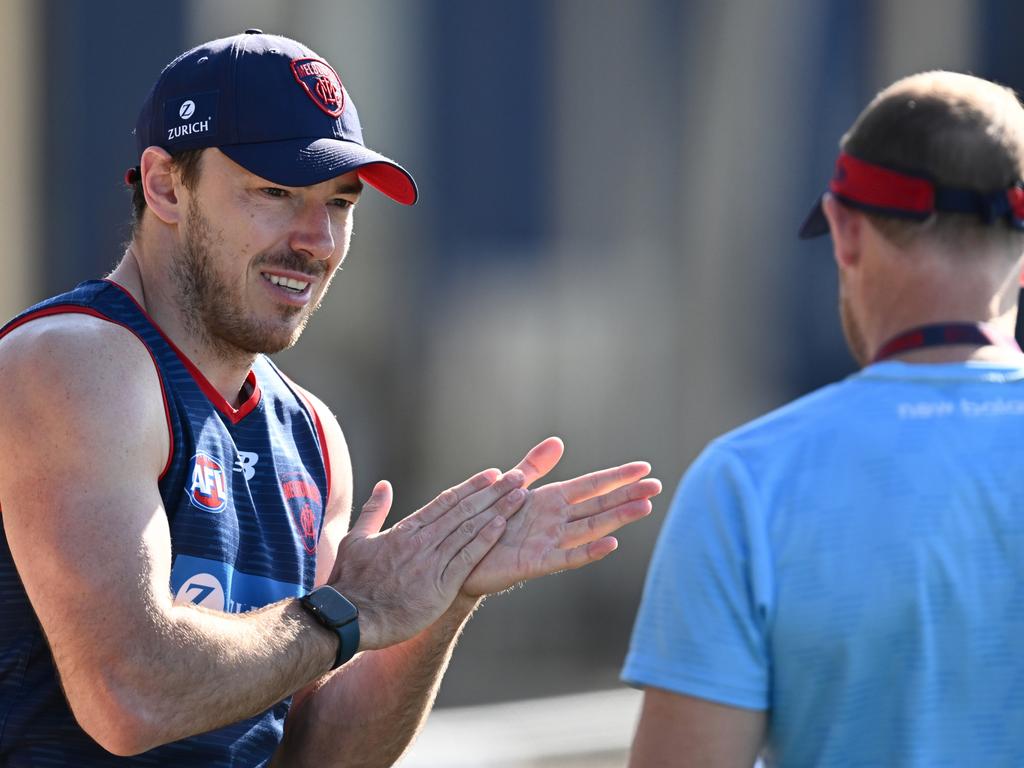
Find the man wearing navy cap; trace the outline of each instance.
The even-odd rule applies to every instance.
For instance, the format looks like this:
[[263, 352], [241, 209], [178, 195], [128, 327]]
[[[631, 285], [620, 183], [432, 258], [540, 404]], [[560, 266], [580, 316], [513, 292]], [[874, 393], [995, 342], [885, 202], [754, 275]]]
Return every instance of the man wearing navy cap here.
[[91, 281], [29, 309], [0, 330], [0, 495], [4, 534], [0, 544], [0, 760], [5, 766], [296, 766], [389, 765], [403, 752], [428, 711], [458, 634], [483, 596], [538, 576], [596, 561], [616, 548], [612, 531], [647, 514], [660, 485], [639, 461], [528, 491], [561, 458], [561, 441], [545, 439], [508, 473], [489, 468], [454, 486], [385, 532], [380, 530], [391, 504], [391, 486], [380, 481], [351, 531], [352, 479], [347, 447], [337, 421], [320, 401], [292, 382], [265, 356], [294, 344], [348, 250], [354, 208], [366, 184], [407, 205], [416, 202], [417, 189], [408, 171], [364, 145], [355, 107], [331, 65], [297, 42], [253, 30], [189, 50], [163, 70], [141, 110], [136, 129], [140, 164], [127, 172], [135, 207], [134, 234], [121, 262], [107, 279]]
[[1018, 277], [1024, 253], [1024, 113], [1013, 92], [978, 77], [931, 71], [900, 80], [875, 97], [843, 138], [834, 179], [800, 232], [806, 237], [830, 233], [839, 275], [840, 315], [849, 347], [863, 370], [843, 381], [820, 390], [713, 441], [687, 472], [677, 492], [654, 553], [622, 678], [646, 691], [630, 766], [752, 766], [760, 753], [767, 765], [807, 766], [1019, 765], [1024, 751], [1024, 613], [1024, 446], [1024, 356], [1013, 339]]

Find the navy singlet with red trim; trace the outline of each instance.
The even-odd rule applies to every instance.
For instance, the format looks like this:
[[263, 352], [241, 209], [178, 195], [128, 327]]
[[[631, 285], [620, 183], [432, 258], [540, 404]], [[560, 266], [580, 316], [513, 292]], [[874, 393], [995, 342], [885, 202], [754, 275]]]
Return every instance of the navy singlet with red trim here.
[[[322, 525], [330, 471], [322, 451], [323, 432], [311, 407], [266, 357], [259, 356], [248, 379], [251, 395], [241, 408], [232, 408], [173, 345], [126, 291], [110, 281], [84, 282], [71, 291], [36, 305], [0, 329], [0, 338], [14, 328], [45, 315], [79, 313], [102, 318], [131, 330], [151, 352], [163, 387], [172, 447], [169, 462], [158, 483], [170, 527], [173, 559], [170, 588], [176, 603], [192, 603], [223, 611], [242, 612], [305, 593], [314, 586], [315, 552]], [[52, 657], [15, 568], [5, 534], [0, 541], [0, 764], [12, 768], [62, 766], [189, 766], [247, 768], [266, 765], [280, 741], [289, 699], [248, 720], [127, 758], [110, 755], [79, 728], [61, 691]], [[83, 445], [81, 450], [102, 451], [103, 445]]]

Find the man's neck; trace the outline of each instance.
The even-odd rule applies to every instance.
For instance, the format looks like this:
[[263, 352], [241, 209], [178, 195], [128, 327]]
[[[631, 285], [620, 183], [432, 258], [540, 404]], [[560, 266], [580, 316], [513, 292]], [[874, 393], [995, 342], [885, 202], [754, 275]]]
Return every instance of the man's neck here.
[[165, 282], [155, 278], [148, 279], [136, 253], [137, 245], [133, 242], [109, 278], [131, 294], [159, 328], [202, 374], [227, 403], [234, 407], [241, 405], [251, 394], [246, 379], [256, 358], [254, 354], [237, 352], [227, 354], [206, 340], [191, 333], [177, 301], [170, 295]]
[[925, 242], [915, 250], [902, 251], [878, 237], [865, 257], [871, 268], [857, 286], [860, 305], [859, 326], [866, 342], [866, 352], [873, 357], [897, 336], [919, 327], [955, 324], [981, 325], [984, 335], [965, 343], [913, 345], [886, 358], [922, 363], [961, 362], [973, 360], [1020, 362], [1021, 353], [1014, 340], [1017, 304], [1017, 274], [1000, 254], [977, 254], [977, 258], [969, 260], [963, 255], [939, 251]]

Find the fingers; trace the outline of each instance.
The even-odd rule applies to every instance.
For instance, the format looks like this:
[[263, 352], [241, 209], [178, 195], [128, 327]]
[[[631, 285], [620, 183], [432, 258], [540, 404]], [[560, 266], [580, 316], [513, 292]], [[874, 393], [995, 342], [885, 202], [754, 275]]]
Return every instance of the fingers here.
[[[488, 509], [505, 496], [514, 493], [513, 499], [506, 501], [506, 507], [510, 505], [521, 504], [527, 492], [520, 487], [523, 482], [523, 473], [517, 470], [511, 470], [494, 483], [462, 499], [428, 526], [424, 526], [423, 530], [430, 541], [442, 544], [442, 555], [453, 556], [454, 554], [447, 540], [451, 536], [469, 523], [471, 519]], [[460, 548], [471, 536], [463, 536], [454, 549]]]
[[390, 510], [393, 497], [392, 487], [388, 481], [382, 480], [375, 485], [370, 497], [362, 508], [360, 514], [351, 531], [365, 537], [379, 532]]
[[[617, 548], [618, 541], [609, 534], [626, 525], [648, 516], [652, 510], [651, 497], [662, 491], [661, 482], [654, 478], [635, 480], [627, 485], [614, 488], [610, 491], [587, 499], [570, 509], [570, 521], [563, 527], [557, 548], [547, 552], [542, 559], [540, 575], [581, 567], [605, 557]], [[642, 461], [575, 479], [590, 481], [592, 488], [605, 487], [612, 482], [606, 475], [619, 471], [619, 478], [644, 476], [651, 468]]]
[[610, 492], [594, 497], [569, 507], [567, 519], [571, 521], [583, 519], [609, 510], [631, 501], [636, 501], [649, 498], [659, 494], [663, 490], [660, 480], [653, 478], [646, 478], [615, 489]]
[[498, 469], [491, 468], [480, 472], [472, 476], [458, 485], [450, 488], [438, 495], [435, 499], [406, 519], [411, 522], [415, 521], [421, 526], [426, 525], [436, 520], [449, 511], [466, 498], [494, 484], [501, 474]]
[[557, 437], [549, 437], [530, 450], [514, 469], [521, 471], [524, 475], [524, 487], [528, 487], [537, 480], [548, 474], [558, 463], [564, 452], [564, 445], [561, 439]]
[[458, 534], [454, 534], [445, 542], [445, 546], [462, 542], [458, 549], [450, 557], [441, 575], [442, 585], [447, 588], [461, 587], [471, 572], [495, 545], [500, 538], [505, 528], [505, 519], [500, 515], [480, 515], [460, 527]]
[[559, 543], [559, 547], [573, 547], [599, 539], [626, 525], [649, 515], [653, 508], [648, 498], [626, 502], [607, 511], [580, 519], [565, 526]]
[[560, 489], [568, 502], [575, 503], [603, 494], [644, 477], [651, 472], [651, 466], [646, 462], [634, 462], [623, 465], [594, 472], [556, 484]]
[[511, 519], [524, 505], [531, 492], [522, 487], [517, 487], [501, 498], [494, 504], [493, 509], [506, 520]]
[[579, 568], [602, 559], [616, 549], [618, 545], [617, 540], [613, 537], [608, 536], [595, 541], [566, 550], [556, 549], [547, 553], [543, 559], [539, 575], [546, 575], [560, 571]]

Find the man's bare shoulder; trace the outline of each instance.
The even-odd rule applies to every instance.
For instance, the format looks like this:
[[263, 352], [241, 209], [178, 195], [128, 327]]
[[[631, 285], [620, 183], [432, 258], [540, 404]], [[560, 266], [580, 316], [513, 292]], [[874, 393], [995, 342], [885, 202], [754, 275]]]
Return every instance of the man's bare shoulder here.
[[130, 424], [136, 434], [150, 429], [164, 434], [156, 440], [158, 445], [167, 441], [163, 393], [155, 365], [147, 348], [133, 332], [115, 323], [83, 314], [58, 314], [35, 319], [14, 329], [0, 340], [0, 390], [5, 394], [0, 400], [0, 425], [9, 425], [17, 431], [30, 417], [34, 429], [55, 429], [56, 423], [69, 432], [99, 428], [105, 434]]
[[127, 368], [149, 358], [146, 348], [133, 332], [114, 322], [83, 313], [68, 312], [36, 318], [16, 327], [0, 340], [0, 372], [11, 365], [29, 365], [47, 369], [73, 363], [84, 368], [91, 368], [103, 363], [124, 359], [123, 367]]

